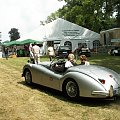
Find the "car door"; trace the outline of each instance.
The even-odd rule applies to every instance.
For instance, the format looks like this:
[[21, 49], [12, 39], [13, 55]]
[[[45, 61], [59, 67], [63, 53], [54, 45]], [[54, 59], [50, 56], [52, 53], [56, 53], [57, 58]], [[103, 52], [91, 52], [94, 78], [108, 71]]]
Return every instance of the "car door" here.
[[60, 78], [63, 76], [59, 74], [57, 74], [53, 71], [52, 71], [49, 69], [43, 66], [40, 66], [42, 67], [38, 67], [37, 69], [34, 69], [33, 80], [34, 78], [34, 83], [35, 83], [45, 86], [56, 89], [60, 90], [59, 89]]

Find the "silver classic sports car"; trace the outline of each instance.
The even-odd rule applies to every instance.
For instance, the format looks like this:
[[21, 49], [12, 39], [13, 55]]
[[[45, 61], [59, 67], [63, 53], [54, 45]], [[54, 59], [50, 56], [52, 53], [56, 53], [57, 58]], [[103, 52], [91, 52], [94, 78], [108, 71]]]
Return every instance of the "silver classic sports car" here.
[[120, 95], [120, 74], [119, 74], [112, 70], [101, 66], [93, 65], [86, 66], [84, 65], [79, 65], [71, 67], [72, 68], [65, 69], [65, 61], [62, 60], [60, 61], [61, 60], [54, 62], [42, 62], [39, 64], [34, 64], [28, 63], [23, 67], [23, 71], [22, 76], [25, 77], [25, 80], [27, 84], [32, 85], [30, 84], [35, 83], [52, 88], [61, 91], [70, 98], [75, 99], [80, 96], [84, 97], [99, 98], [109, 98]]

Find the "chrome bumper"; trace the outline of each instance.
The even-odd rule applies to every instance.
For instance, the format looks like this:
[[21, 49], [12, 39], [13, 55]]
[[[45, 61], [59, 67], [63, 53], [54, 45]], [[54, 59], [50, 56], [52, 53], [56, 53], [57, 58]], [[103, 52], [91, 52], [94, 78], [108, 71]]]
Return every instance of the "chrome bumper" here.
[[120, 87], [116, 88], [115, 88], [113, 92], [113, 95], [116, 96], [120, 96]]
[[106, 98], [104, 97], [109, 97], [109, 92], [105, 91], [92, 91], [92, 95], [97, 97], [101, 97]]
[[112, 85], [111, 84], [109, 91], [92, 91], [92, 95], [98, 97], [104, 97], [102, 98], [109, 97], [120, 96], [120, 87], [119, 87], [115, 89], [114, 90]]

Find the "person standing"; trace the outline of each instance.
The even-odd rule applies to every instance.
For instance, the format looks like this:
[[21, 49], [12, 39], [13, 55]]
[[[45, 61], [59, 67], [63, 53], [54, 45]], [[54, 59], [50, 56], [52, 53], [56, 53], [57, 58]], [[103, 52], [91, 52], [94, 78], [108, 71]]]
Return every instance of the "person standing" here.
[[20, 48], [19, 51], [19, 57], [23, 57], [23, 56], [24, 52], [23, 54], [23, 49]]
[[16, 55], [17, 57], [17, 46], [15, 46], [17, 45], [13, 46], [13, 55]]
[[24, 45], [25, 57], [28, 57], [29, 55], [29, 46], [28, 45]]
[[52, 61], [52, 59], [55, 55], [54, 50], [55, 49], [51, 46], [48, 47], [48, 52], [50, 61]]
[[40, 48], [35, 42], [33, 48], [33, 53], [35, 64], [38, 64], [38, 60], [40, 56]]
[[8, 52], [8, 47], [5, 47], [4, 50], [6, 60], [8, 60], [8, 54], [9, 50]]
[[30, 62], [34, 64], [35, 64], [33, 53], [33, 45], [34, 44], [30, 43], [29, 48], [29, 52]]

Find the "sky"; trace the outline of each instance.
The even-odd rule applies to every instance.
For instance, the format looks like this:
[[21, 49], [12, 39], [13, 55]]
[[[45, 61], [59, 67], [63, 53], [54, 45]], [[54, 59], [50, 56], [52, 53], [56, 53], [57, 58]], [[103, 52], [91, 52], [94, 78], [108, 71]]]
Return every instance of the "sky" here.
[[62, 2], [57, 1], [59, 0], [0, 0], [0, 26], [1, 38], [2, 42], [8, 40], [10, 40], [8, 32], [12, 29], [10, 28], [17, 28], [19, 33], [21, 37], [30, 32], [31, 32], [36, 29], [40, 26], [40, 21], [43, 21], [47, 19], [47, 15], [48, 16], [56, 11], [64, 5], [66, 4], [62, 1]]

